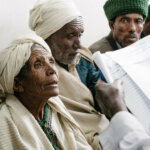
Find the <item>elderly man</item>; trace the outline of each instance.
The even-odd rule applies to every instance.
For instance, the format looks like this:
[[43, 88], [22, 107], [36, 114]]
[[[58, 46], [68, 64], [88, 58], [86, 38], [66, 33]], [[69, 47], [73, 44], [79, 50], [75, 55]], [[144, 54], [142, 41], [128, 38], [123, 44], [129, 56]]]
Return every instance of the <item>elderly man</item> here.
[[89, 49], [90, 49], [92, 53], [99, 50], [102, 53], [109, 51], [113, 51], [127, 46], [134, 43], [135, 42], [140, 39], [141, 31], [142, 33], [144, 23], [144, 19], [146, 18], [148, 10], [148, 0], [107, 0], [107, 1], [104, 5], [104, 10], [108, 20], [109, 20], [109, 26], [111, 30], [110, 34], [108, 36], [104, 37], [90, 46]]
[[29, 24], [30, 28], [36, 32], [40, 36], [45, 40], [50, 47], [53, 55], [56, 61], [56, 66], [58, 70], [59, 76], [59, 84], [60, 96], [64, 103], [67, 108], [74, 118], [79, 124], [81, 128], [84, 132], [86, 136], [88, 143], [95, 149], [100, 149], [98, 135], [106, 128], [108, 124], [108, 120], [101, 114], [99, 112], [98, 106], [94, 100], [93, 96], [95, 96], [94, 86], [97, 81], [101, 76], [100, 72], [96, 70], [93, 64], [91, 57], [91, 52], [87, 49], [82, 47], [80, 43], [80, 37], [84, 31], [82, 18], [79, 12], [71, 0], [50, 0], [36, 4], [34, 8], [30, 12], [30, 17]]

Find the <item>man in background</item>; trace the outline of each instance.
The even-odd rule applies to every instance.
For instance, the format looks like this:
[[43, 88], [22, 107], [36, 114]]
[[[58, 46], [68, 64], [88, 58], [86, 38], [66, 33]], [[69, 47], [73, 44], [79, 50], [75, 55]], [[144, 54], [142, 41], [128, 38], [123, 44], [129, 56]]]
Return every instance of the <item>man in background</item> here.
[[144, 21], [147, 15], [148, 9], [148, 0], [107, 0], [107, 1], [104, 5], [104, 11], [109, 23], [109, 28], [110, 26], [111, 31], [108, 36], [104, 37], [93, 44], [89, 47], [92, 53], [99, 50], [102, 53], [109, 51], [113, 51], [127, 46], [134, 43], [135, 42], [140, 39], [141, 33], [143, 29]]
[[99, 138], [98, 137], [101, 132], [106, 128], [108, 124], [108, 120], [100, 112], [96, 99], [94, 99], [95, 95], [94, 87], [97, 81], [101, 76], [100, 72], [96, 70], [93, 64], [90, 51], [81, 45], [81, 36], [84, 31], [83, 19], [80, 13], [71, 0], [48, 0], [44, 2], [38, 2], [30, 12], [30, 19], [29, 24], [31, 29], [44, 39], [49, 46], [56, 61], [56, 66], [58, 71], [59, 77], [59, 85], [60, 97], [63, 102], [71, 114], [80, 126], [84, 133], [88, 142], [94, 150], [100, 150]]

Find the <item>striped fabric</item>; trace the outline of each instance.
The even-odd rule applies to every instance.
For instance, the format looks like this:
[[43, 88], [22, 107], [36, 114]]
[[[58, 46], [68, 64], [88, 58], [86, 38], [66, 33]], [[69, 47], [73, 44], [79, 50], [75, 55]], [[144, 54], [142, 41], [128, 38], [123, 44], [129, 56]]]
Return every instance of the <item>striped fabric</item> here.
[[46, 103], [44, 110], [44, 116], [42, 121], [38, 121], [38, 122], [46, 135], [51, 143], [52, 143], [52, 147], [53, 146], [55, 150], [59, 150], [57, 146], [57, 137], [54, 131], [51, 126], [52, 122], [52, 111], [53, 111], [51, 107], [47, 104]]

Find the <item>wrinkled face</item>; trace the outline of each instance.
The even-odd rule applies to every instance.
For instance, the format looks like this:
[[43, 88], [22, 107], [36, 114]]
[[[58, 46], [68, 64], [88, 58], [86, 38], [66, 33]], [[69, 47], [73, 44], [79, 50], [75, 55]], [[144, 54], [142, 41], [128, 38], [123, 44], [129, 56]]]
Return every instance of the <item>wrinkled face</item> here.
[[78, 17], [69, 23], [64, 26], [59, 30], [47, 39], [46, 41], [50, 47], [53, 55], [55, 59], [59, 62], [67, 65], [68, 64], [74, 64], [76, 60], [77, 56], [79, 52], [80, 51], [78, 51], [81, 45], [80, 44], [80, 38], [82, 34], [84, 31], [83, 26], [83, 22], [81, 17]]
[[26, 72], [23, 76], [22, 82], [22, 86], [26, 94], [31, 95], [36, 97], [36, 96], [44, 98], [49, 98], [55, 96], [57, 96], [59, 92], [58, 87], [58, 77], [57, 70], [55, 66], [55, 62], [53, 57], [52, 57], [51, 53], [48, 52], [44, 49], [42, 48], [38, 49], [40, 48], [32, 50], [31, 55], [28, 62], [28, 68]]
[[139, 14], [125, 14], [127, 15], [123, 15], [116, 17], [115, 21], [110, 21], [109, 24], [110, 27], [112, 32], [113, 32], [113, 36], [116, 41], [123, 47], [125, 47], [131, 44], [132, 44], [138, 40], [139, 40], [141, 33], [143, 29], [143, 23], [144, 25], [143, 16]]

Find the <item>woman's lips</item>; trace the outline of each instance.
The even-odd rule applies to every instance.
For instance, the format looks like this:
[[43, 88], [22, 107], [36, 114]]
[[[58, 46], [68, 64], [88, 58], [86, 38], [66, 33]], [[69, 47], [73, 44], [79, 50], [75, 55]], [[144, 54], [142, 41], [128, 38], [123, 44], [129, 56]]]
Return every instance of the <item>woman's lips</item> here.
[[44, 85], [45, 88], [51, 87], [55, 88], [53, 87], [58, 87], [58, 81], [52, 81], [54, 82], [49, 82], [45, 84]]

